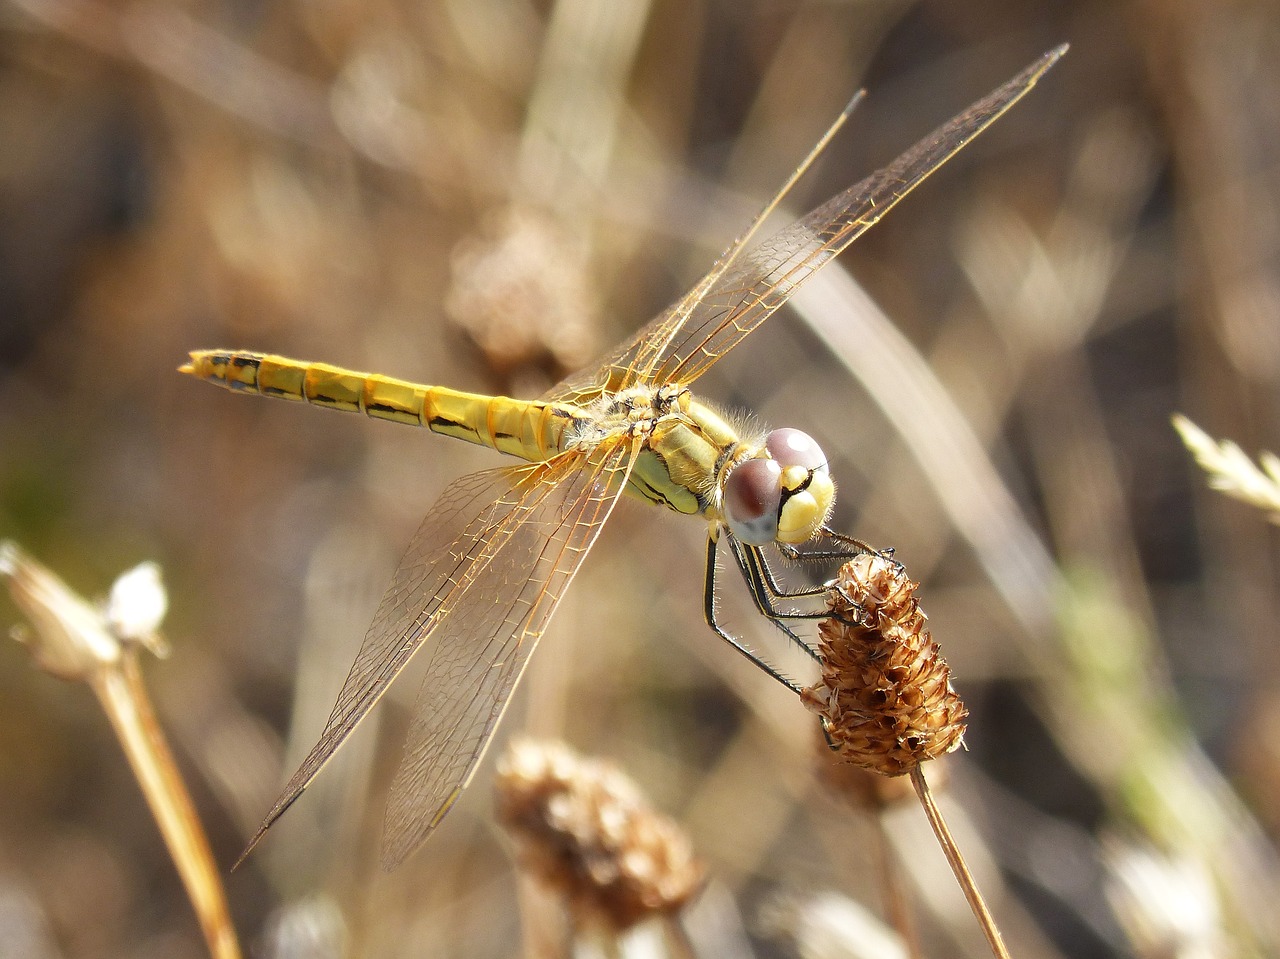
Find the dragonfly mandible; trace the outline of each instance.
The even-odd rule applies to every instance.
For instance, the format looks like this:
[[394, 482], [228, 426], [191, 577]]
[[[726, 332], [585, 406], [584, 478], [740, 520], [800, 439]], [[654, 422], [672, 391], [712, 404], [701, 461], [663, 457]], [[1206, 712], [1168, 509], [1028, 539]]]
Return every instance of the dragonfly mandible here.
[[382, 863], [392, 869], [427, 839], [471, 780], [513, 691], [552, 614], [623, 492], [709, 524], [704, 609], [714, 631], [795, 692], [799, 687], [732, 637], [716, 620], [714, 598], [718, 547], [725, 541], [759, 608], [802, 646], [773, 600], [782, 595], [761, 550], [774, 544], [793, 557], [800, 545], [827, 543], [823, 557], [846, 557], [864, 546], [826, 527], [836, 488], [817, 442], [795, 428], [751, 435], [692, 394], [690, 386], [784, 303], [804, 281], [877, 222], [888, 210], [1028, 92], [1066, 50], [1065, 45], [1049, 52], [875, 173], [752, 248], [750, 239], [853, 108], [851, 104], [765, 209], [688, 293], [588, 371], [569, 377], [536, 401], [484, 396], [254, 352], [225, 350], [194, 351], [182, 371], [235, 391], [290, 399], [422, 427], [519, 457], [526, 463], [474, 473], [451, 483], [428, 513], [390, 583], [320, 738], [288, 783], [248, 846], [245, 856], [305, 789], [419, 650], [428, 647], [430, 658], [386, 812]]

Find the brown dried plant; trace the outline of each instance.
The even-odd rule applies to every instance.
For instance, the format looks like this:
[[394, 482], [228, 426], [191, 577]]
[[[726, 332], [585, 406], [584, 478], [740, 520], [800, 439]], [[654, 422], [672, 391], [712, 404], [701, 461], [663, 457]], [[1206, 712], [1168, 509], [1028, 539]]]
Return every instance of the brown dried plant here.
[[9, 541], [0, 543], [0, 575], [8, 578], [11, 597], [29, 619], [33, 629], [14, 628], [14, 636], [28, 647], [39, 668], [61, 679], [85, 683], [93, 690], [108, 718], [151, 809], [194, 908], [213, 959], [239, 959], [241, 954], [217, 868], [195, 809], [151, 705], [137, 660], [141, 648], [163, 657], [169, 650], [157, 630], [168, 606], [157, 565], [147, 562], [119, 576], [102, 608], [89, 603], [69, 589], [64, 582]]
[[613, 938], [652, 916], [672, 919], [702, 888], [705, 873], [686, 834], [676, 822], [652, 809], [634, 782], [613, 764], [580, 756], [561, 742], [525, 739], [515, 740], [499, 763], [496, 788], [498, 820], [514, 842], [520, 868], [559, 897], [576, 931]]
[[995, 956], [1002, 959], [1009, 956], [1000, 933], [931, 794], [921, 764], [962, 746], [967, 710], [950, 684], [950, 671], [926, 625], [927, 620], [914, 593], [919, 585], [908, 577], [904, 566], [885, 553], [865, 552], [844, 563], [826, 595], [830, 615], [819, 624], [821, 679], [801, 693], [802, 703], [819, 715], [830, 747], [842, 760], [890, 777], [908, 775], [939, 842]]

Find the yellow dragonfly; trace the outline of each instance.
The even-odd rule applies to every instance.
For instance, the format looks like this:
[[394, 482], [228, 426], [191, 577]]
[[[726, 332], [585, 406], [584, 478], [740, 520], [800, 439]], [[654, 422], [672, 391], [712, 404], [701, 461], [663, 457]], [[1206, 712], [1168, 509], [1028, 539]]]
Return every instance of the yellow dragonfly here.
[[814, 440], [796, 428], [749, 433], [694, 396], [689, 387], [781, 306], [799, 286], [1025, 94], [1066, 51], [1065, 45], [1048, 53], [877, 172], [749, 250], [747, 246], [759, 227], [848, 116], [856, 97], [770, 203], [691, 291], [589, 370], [570, 377], [536, 401], [484, 396], [254, 352], [225, 350], [195, 351], [181, 370], [231, 390], [290, 399], [422, 427], [521, 458], [527, 463], [478, 472], [453, 482], [429, 511], [390, 583], [319, 740], [289, 782], [245, 851], [245, 856], [299, 796], [420, 649], [429, 648], [429, 662], [386, 812], [382, 862], [391, 869], [426, 840], [465, 789], [552, 614], [623, 492], [708, 523], [704, 608], [711, 629], [793, 691], [800, 686], [759, 658], [717, 622], [714, 603], [718, 547], [724, 539], [760, 610], [813, 656], [813, 652], [782, 620], [796, 613], [779, 609], [776, 600], [805, 594], [782, 592], [761, 549], [774, 545], [787, 557], [844, 558], [867, 547], [826, 527], [836, 491], [824, 455]]

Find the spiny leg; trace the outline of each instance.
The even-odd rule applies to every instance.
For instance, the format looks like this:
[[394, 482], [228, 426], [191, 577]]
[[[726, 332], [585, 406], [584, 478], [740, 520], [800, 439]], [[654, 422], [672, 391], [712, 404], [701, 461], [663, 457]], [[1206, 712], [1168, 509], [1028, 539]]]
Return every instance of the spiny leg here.
[[813, 659], [817, 659], [817, 653], [783, 620], [788, 619], [817, 619], [826, 616], [825, 612], [806, 613], [796, 610], [780, 610], [775, 607], [761, 570], [764, 560], [758, 547], [748, 546], [729, 536], [731, 551], [758, 611], [791, 641]]
[[[704, 586], [704, 616], [707, 623], [716, 634], [768, 675], [794, 693], [800, 695], [802, 687], [763, 659], [720, 625], [716, 610], [716, 586], [715, 581], [717, 560], [718, 536], [714, 534], [708, 537]], [[800, 641], [790, 630], [785, 630], [804, 648], [809, 652], [807, 645]], [[771, 620], [781, 626], [777, 620]]]
[[[818, 659], [817, 653], [782, 620], [814, 620], [827, 618], [832, 614], [826, 609], [810, 611], [778, 608], [777, 600], [810, 599], [827, 594], [833, 586], [832, 582], [793, 590], [782, 587], [762, 549], [744, 544], [730, 536], [730, 545], [737, 563], [759, 612], [774, 623], [785, 635], [813, 658]], [[819, 535], [835, 544], [829, 548], [805, 551], [786, 545], [779, 545], [779, 551], [791, 562], [843, 562], [862, 554], [871, 553], [889, 557], [893, 552], [892, 548], [877, 550], [861, 540], [835, 531], [824, 525]]]
[[893, 547], [878, 550], [862, 540], [838, 532], [824, 525], [819, 531], [818, 536], [824, 539], [832, 541], [836, 546], [830, 548], [803, 551], [792, 545], [779, 544], [778, 549], [789, 559], [797, 562], [846, 561], [865, 552], [890, 557], [895, 553]]
[[[826, 594], [830, 588], [830, 583], [792, 590], [782, 587], [762, 550], [758, 547], [747, 546], [731, 538], [731, 545], [758, 609], [764, 615], [773, 619], [821, 619], [828, 615], [825, 611], [813, 613], [780, 609], [775, 606], [775, 601], [809, 598]], [[802, 551], [792, 546], [780, 545], [779, 549], [789, 562], [843, 562], [863, 553], [877, 553], [888, 556], [893, 550], [877, 551], [862, 541], [823, 527], [820, 534], [838, 544], [836, 548]]]
[[[829, 587], [824, 585], [789, 590], [782, 587], [761, 548], [749, 546], [733, 541], [735, 555], [759, 610], [766, 617], [777, 619], [781, 618], [800, 619], [822, 618], [826, 613], [812, 614], [794, 610], [780, 610], [774, 604], [776, 600], [788, 600], [808, 598], [825, 594]], [[811, 558], [805, 555], [787, 553], [788, 559], [795, 561]]]

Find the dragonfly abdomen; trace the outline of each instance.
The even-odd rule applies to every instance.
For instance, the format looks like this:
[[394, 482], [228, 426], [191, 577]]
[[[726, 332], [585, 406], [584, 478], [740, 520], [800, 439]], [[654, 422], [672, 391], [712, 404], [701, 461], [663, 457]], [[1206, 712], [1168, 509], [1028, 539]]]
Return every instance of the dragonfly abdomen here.
[[565, 430], [577, 416], [567, 405], [476, 394], [345, 369], [327, 364], [299, 361], [280, 356], [247, 351], [211, 350], [192, 352], [182, 371], [233, 391], [301, 401], [323, 407], [416, 426], [533, 461], [543, 461], [563, 449]]

